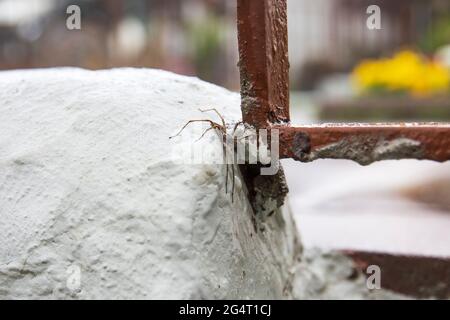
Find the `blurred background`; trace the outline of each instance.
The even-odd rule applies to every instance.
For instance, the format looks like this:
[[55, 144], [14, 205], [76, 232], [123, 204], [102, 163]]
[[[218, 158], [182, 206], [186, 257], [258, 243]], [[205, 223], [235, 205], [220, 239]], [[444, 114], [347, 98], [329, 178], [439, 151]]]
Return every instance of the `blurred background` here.
[[[288, 4], [291, 72], [291, 104], [293, 123], [308, 123], [352, 121], [376, 122], [381, 121], [450, 121], [450, 0], [289, 0]], [[140, 67], [159, 68], [182, 74], [194, 76], [239, 92], [239, 82], [235, 0], [0, 0], [0, 70], [65, 66], [99, 69], [118, 67]], [[285, 161], [284, 165], [291, 190], [291, 204], [306, 245], [339, 248], [349, 248], [433, 255], [450, 256], [450, 165], [416, 161], [384, 162], [365, 168], [346, 161], [319, 161], [312, 164], [301, 164]], [[82, 30], [67, 30], [66, 25], [66, 8], [73, 3], [81, 7]], [[381, 30], [369, 30], [365, 24], [369, 16], [366, 11], [371, 4], [381, 8]]]
[[[308, 121], [309, 112], [319, 121], [450, 120], [450, 103], [443, 96], [449, 92], [450, 80], [448, 69], [450, 65], [450, 0], [292, 0], [288, 1], [292, 98], [294, 106], [305, 103], [300, 116], [301, 121]], [[98, 69], [127, 66], [159, 68], [187, 75], [195, 75], [205, 80], [238, 92], [239, 84], [235, 0], [0, 0], [0, 69], [9, 69], [66, 66], [75, 66], [92, 69]], [[82, 15], [82, 30], [69, 30], [64, 26], [67, 18], [66, 9], [70, 4], [79, 5]], [[365, 26], [369, 15], [365, 12], [370, 5], [378, 5], [381, 9], [381, 30], [370, 30]]]
[[[0, 69], [8, 69], [65, 66], [75, 66], [92, 69], [100, 69], [126, 66], [159, 68], [187, 75], [196, 75], [203, 79], [239, 91], [239, 77], [237, 67], [237, 48], [235, 14], [236, 6], [235, 1], [225, 0], [68, 0], [0, 0]], [[81, 7], [82, 29], [79, 31], [66, 29], [66, 9], [71, 3]]]

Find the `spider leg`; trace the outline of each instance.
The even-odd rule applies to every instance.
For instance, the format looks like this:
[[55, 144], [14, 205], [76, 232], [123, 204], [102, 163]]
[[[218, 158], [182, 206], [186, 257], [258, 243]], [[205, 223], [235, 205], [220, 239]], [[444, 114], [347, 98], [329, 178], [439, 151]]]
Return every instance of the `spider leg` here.
[[[241, 124], [244, 124], [242, 123], [244, 122], [240, 121], [236, 123], [233, 130], [232, 134], [234, 135], [236, 132], [238, 128]], [[244, 126], [244, 134], [246, 130], [246, 129]]]
[[213, 130], [217, 128], [211, 127], [207, 129], [206, 129], [202, 135], [201, 135], [199, 139], [196, 140], [196, 142], [200, 141], [210, 130]]
[[252, 135], [247, 135], [249, 136], [244, 136], [239, 138], [238, 140], [241, 140], [252, 137]]
[[186, 128], [188, 126], [192, 123], [199, 122], [206, 122], [211, 124], [211, 126], [217, 125], [212, 121], [207, 119], [203, 119], [201, 120], [191, 120], [186, 123], [176, 135], [169, 137], [169, 139], [172, 139], [181, 135], [181, 134]]
[[225, 130], [226, 132], [226, 123], [223, 116], [220, 114], [216, 108], [212, 108], [210, 109], [199, 109], [199, 111], [203, 112], [201, 113], [210, 112], [214, 112], [218, 115], [222, 122], [224, 132]]
[[226, 179], [225, 183], [226, 195], [228, 192], [228, 183], [229, 169], [227, 161], [227, 158], [226, 145], [227, 144], [223, 143], [223, 161], [226, 167]]
[[228, 193], [228, 183], [229, 169], [228, 164], [225, 164], [226, 168], [226, 174], [225, 189], [227, 195]]
[[234, 164], [230, 165], [232, 166], [232, 195], [231, 193], [232, 199], [232, 203], [234, 203], [234, 199], [235, 185], [235, 173]]
[[[237, 138], [236, 136], [235, 138], [236, 132], [237, 130], [240, 125], [244, 123], [241, 121], [236, 123], [232, 132], [232, 134], [233, 140], [237, 142], [238, 141], [251, 137], [251, 135], [249, 135]], [[248, 127], [244, 126], [244, 130], [242, 134], [244, 135], [246, 132]]]

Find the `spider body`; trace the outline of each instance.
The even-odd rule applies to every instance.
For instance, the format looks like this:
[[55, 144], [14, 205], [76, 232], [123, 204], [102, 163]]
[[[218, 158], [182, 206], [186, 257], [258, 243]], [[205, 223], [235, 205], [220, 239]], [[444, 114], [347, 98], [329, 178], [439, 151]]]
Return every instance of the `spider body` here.
[[225, 190], [228, 194], [228, 183], [230, 168], [231, 166], [232, 180], [232, 187], [231, 192], [232, 202], [234, 202], [235, 175], [235, 170], [234, 165], [235, 161], [234, 156], [234, 152], [232, 152], [233, 158], [230, 164], [227, 158], [228, 139], [233, 142], [233, 149], [235, 144], [236, 139], [235, 135], [236, 131], [242, 122], [236, 123], [233, 130], [231, 136], [227, 131], [227, 125], [223, 116], [219, 113], [217, 109], [213, 108], [209, 109], [198, 109], [203, 113], [211, 112], [215, 112], [221, 120], [221, 124], [208, 119], [196, 119], [188, 121], [181, 129], [177, 134], [168, 139], [172, 139], [176, 137], [181, 135], [184, 130], [191, 124], [200, 122], [209, 124], [211, 126], [207, 129], [206, 129], [197, 141], [201, 140], [210, 130], [215, 130], [221, 139], [223, 151], [223, 155], [224, 163], [226, 166], [226, 173]]

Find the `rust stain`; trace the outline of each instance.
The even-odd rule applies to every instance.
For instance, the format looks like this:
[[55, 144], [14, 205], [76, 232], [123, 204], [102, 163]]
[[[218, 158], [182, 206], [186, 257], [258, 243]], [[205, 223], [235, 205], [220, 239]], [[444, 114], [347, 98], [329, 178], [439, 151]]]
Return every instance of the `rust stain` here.
[[365, 275], [369, 265], [376, 265], [380, 267], [381, 271], [381, 286], [386, 289], [399, 293], [419, 298], [427, 298], [450, 299], [450, 259], [426, 257], [411, 256], [393, 255], [380, 253], [345, 251], [343, 253], [354, 261], [355, 267]]
[[287, 5], [286, 0], [238, 0], [238, 15], [239, 63], [241, 82], [241, 92], [243, 121], [257, 128], [265, 128], [272, 124], [289, 123], [289, 70], [288, 47], [287, 16]]
[[450, 160], [450, 124], [428, 123], [424, 124], [417, 123], [413, 124], [336, 124], [298, 127], [280, 126], [272, 127], [280, 130], [280, 158], [291, 158], [304, 162], [308, 162], [323, 158], [336, 159], [347, 159], [355, 161], [363, 165], [367, 165], [376, 161], [394, 159], [414, 159], [431, 160], [442, 162]]

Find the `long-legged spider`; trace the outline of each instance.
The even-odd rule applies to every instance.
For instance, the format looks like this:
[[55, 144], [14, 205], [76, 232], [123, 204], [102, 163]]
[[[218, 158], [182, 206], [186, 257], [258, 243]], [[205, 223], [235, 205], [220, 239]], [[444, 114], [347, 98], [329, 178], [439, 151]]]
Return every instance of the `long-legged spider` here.
[[[234, 202], [235, 173], [234, 165], [235, 159], [229, 164], [227, 160], [227, 138], [231, 138], [234, 144], [234, 135], [237, 129], [242, 122], [236, 123], [233, 130], [232, 135], [229, 135], [227, 131], [227, 125], [224, 118], [218, 111], [216, 108], [212, 108], [208, 109], [199, 109], [199, 111], [203, 113], [210, 112], [215, 112], [221, 120], [221, 124], [220, 124], [209, 119], [197, 119], [188, 121], [180, 130], [176, 135], [169, 137], [170, 140], [181, 135], [182, 133], [190, 124], [200, 122], [207, 123], [211, 126], [207, 129], [206, 129], [197, 141], [201, 140], [209, 131], [214, 130], [219, 134], [222, 140], [223, 154], [224, 163], [226, 166], [226, 173], [225, 190], [227, 194], [228, 191], [229, 166], [231, 166], [232, 178], [232, 188], [231, 192], [232, 202]], [[232, 154], [234, 158], [234, 152]]]

